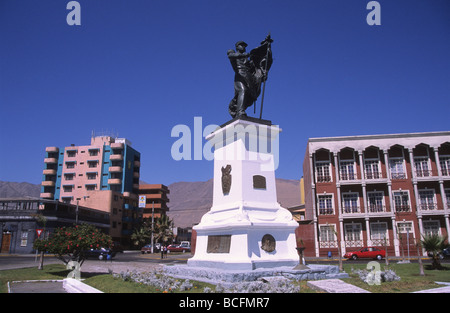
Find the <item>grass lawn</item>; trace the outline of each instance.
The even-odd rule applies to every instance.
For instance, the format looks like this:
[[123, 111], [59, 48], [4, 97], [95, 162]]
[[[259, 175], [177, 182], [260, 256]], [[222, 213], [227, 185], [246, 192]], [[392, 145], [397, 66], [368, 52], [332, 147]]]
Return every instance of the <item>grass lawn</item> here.
[[[434, 288], [443, 286], [435, 283], [435, 281], [446, 282], [450, 282], [450, 265], [444, 265], [444, 270], [431, 270], [431, 265], [427, 264], [424, 264], [424, 268], [425, 276], [419, 276], [419, 266], [417, 263], [399, 264], [391, 262], [388, 268], [396, 272], [397, 275], [401, 277], [401, 281], [391, 282], [384, 282], [379, 285], [375, 285], [371, 286], [364, 282], [355, 274], [351, 274], [351, 269], [366, 269], [367, 264], [354, 264], [350, 261], [346, 261], [344, 264], [344, 271], [350, 275], [350, 278], [343, 280], [346, 282], [367, 290], [374, 293], [407, 293], [421, 290]], [[386, 269], [384, 260], [380, 262], [380, 270], [382, 271]]]
[[35, 280], [61, 280], [67, 277], [69, 270], [67, 270], [63, 264], [49, 264], [44, 266], [44, 270], [38, 270], [37, 267], [27, 268], [8, 270], [0, 270], [0, 293], [7, 293], [7, 282], [10, 281]]
[[[357, 275], [351, 273], [351, 269], [365, 269], [367, 264], [353, 264], [350, 262], [344, 262], [344, 269], [351, 277], [343, 280], [348, 283], [353, 284], [374, 293], [406, 293], [426, 289], [436, 288], [441, 286], [434, 283], [435, 281], [450, 282], [450, 265], [444, 265], [444, 270], [431, 270], [428, 264], [424, 265], [426, 276], [419, 276], [419, 267], [417, 263], [402, 264], [391, 263], [389, 268], [395, 271], [402, 279], [397, 282], [387, 282], [380, 285], [371, 286], [361, 281]], [[0, 293], [7, 293], [7, 281], [34, 280], [60, 280], [66, 278], [69, 271], [61, 264], [49, 264], [44, 266], [44, 270], [38, 270], [36, 267], [30, 268], [0, 271]], [[112, 275], [107, 274], [91, 276], [87, 273], [82, 273], [83, 282], [106, 293], [161, 293], [162, 291], [149, 286], [114, 278]], [[205, 283], [192, 281], [194, 287], [190, 290], [184, 292], [193, 293], [202, 293], [204, 287], [210, 287], [213, 291], [215, 286]], [[315, 292], [306, 286], [306, 280], [300, 283], [302, 293]], [[384, 261], [380, 262], [381, 270], [385, 269]]]

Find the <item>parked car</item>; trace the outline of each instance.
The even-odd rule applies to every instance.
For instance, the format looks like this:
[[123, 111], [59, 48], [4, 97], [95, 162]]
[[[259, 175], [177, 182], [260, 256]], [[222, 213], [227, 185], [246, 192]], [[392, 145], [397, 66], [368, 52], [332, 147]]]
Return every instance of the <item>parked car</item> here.
[[[145, 245], [145, 246], [141, 248], [141, 253], [144, 254], [151, 253], [151, 244], [149, 244]], [[160, 244], [158, 243], [156, 243], [154, 247], [153, 253], [154, 252], [159, 252], [160, 250]]]
[[[439, 253], [439, 258], [442, 259], [446, 258], [450, 258], [450, 247], [449, 247], [445, 249], [443, 249], [442, 253]], [[427, 253], [428, 257], [432, 257], [433, 256], [432, 253]]]
[[368, 258], [382, 260], [380, 259], [385, 258], [386, 253], [385, 250], [380, 249], [376, 247], [365, 247], [358, 251], [347, 252], [344, 256], [346, 258], [355, 260], [359, 258]]
[[87, 250], [85, 251], [85, 255], [86, 259], [91, 258], [97, 258], [100, 260], [107, 259], [109, 253], [110, 256], [111, 254], [111, 258], [115, 256], [116, 254], [116, 252], [111, 249], [107, 248], [100, 248], [98, 249], [93, 249]]
[[178, 245], [172, 244], [167, 247], [167, 250], [170, 252], [182, 252], [191, 251], [190, 246], [183, 245]]
[[116, 242], [113, 242], [112, 246], [112, 250], [117, 253], [118, 252], [124, 253], [122, 252], [124, 252], [124, 248], [123, 247], [119, 242], [115, 241]]

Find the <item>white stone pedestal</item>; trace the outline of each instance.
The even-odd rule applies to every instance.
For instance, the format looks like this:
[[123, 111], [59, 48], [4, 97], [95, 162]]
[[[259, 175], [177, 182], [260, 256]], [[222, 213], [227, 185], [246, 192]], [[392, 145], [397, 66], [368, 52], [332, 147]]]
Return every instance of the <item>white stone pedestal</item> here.
[[284, 266], [297, 266], [299, 258], [296, 249], [295, 230], [299, 225], [293, 220], [290, 212], [279, 205], [276, 195], [275, 170], [278, 164], [278, 135], [281, 130], [277, 127], [266, 123], [238, 119], [218, 129], [206, 138], [214, 146], [214, 182], [213, 205], [209, 212], [204, 215], [200, 223], [194, 227], [197, 233], [196, 249], [194, 257], [188, 260], [188, 267], [205, 267], [236, 270], [252, 270], [262, 268], [272, 268]]

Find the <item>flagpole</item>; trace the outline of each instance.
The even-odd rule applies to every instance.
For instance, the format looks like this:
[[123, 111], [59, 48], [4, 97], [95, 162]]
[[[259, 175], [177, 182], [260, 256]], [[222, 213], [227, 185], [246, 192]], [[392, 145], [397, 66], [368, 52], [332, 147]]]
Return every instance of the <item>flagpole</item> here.
[[[266, 53], [266, 57], [265, 72], [265, 76], [263, 84], [263, 89], [261, 99], [261, 106], [260, 115], [259, 119], [262, 119], [263, 103], [264, 99], [266, 82], [267, 76], [267, 74], [268, 58], [270, 47], [271, 49], [271, 42], [272, 41], [268, 40], [267, 44], [268, 44], [267, 52]], [[270, 40], [270, 31], [269, 33], [269, 38]]]

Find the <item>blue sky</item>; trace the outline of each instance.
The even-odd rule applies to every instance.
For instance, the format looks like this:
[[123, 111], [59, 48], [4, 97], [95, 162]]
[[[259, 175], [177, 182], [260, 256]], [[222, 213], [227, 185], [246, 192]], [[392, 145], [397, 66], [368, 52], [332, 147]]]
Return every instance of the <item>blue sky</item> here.
[[171, 156], [171, 147], [178, 138], [171, 137], [171, 129], [180, 123], [193, 128], [195, 116], [202, 117], [203, 125], [222, 124], [230, 119], [227, 108], [233, 93], [233, 72], [225, 52], [239, 40], [247, 41], [250, 49], [256, 47], [270, 31], [274, 40], [273, 49], [274, 61], [266, 88], [263, 117], [283, 128], [280, 139], [280, 163], [276, 173], [279, 178], [300, 179], [307, 138], [316, 137], [438, 131], [449, 131], [450, 102], [450, 0], [381, 0], [381, 26], [369, 26], [366, 21], [368, 0], [300, 0], [284, 1], [264, 0], [190, 1], [122, 0], [79, 0], [81, 7], [81, 26], [69, 26], [66, 22], [68, 0], [0, 0], [0, 180], [22, 182], [41, 183], [45, 146], [89, 145], [91, 132], [113, 131], [130, 140], [136, 150], [141, 151], [141, 179], [147, 182], [168, 184], [179, 181], [204, 181], [213, 177], [213, 163], [209, 161], [174, 161]]

